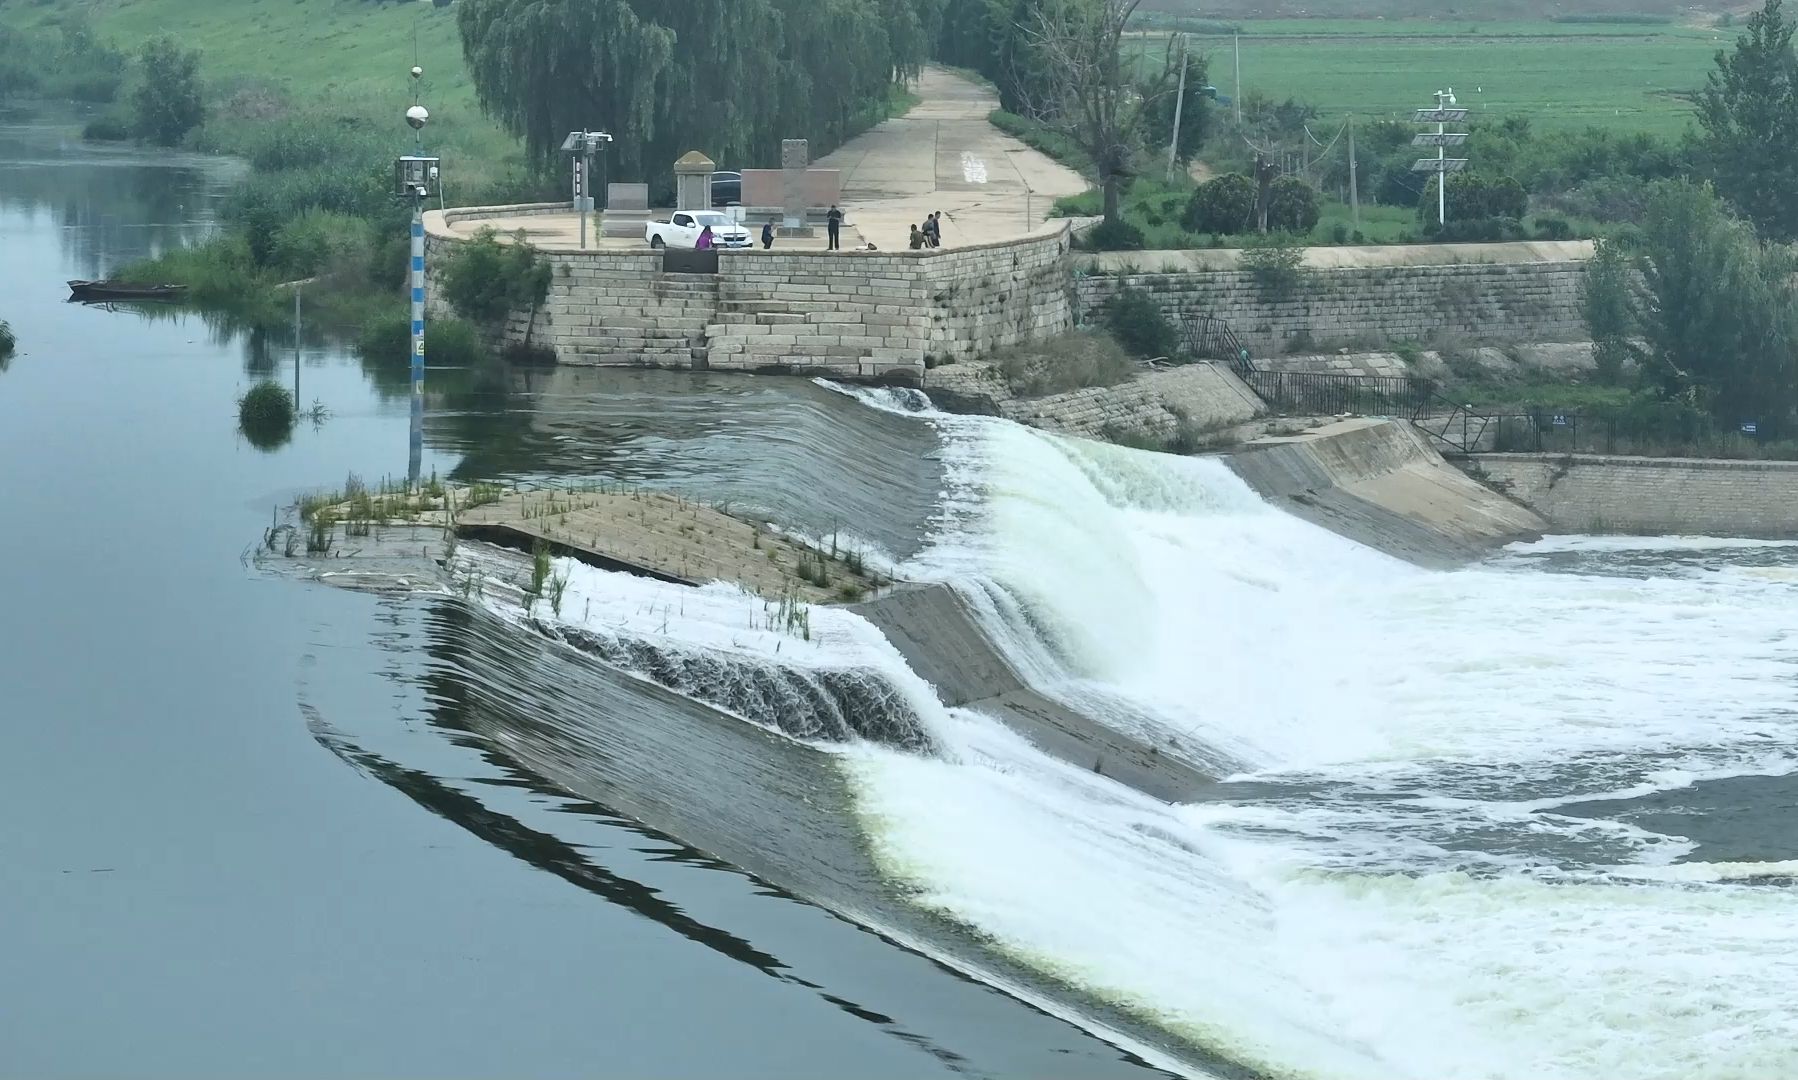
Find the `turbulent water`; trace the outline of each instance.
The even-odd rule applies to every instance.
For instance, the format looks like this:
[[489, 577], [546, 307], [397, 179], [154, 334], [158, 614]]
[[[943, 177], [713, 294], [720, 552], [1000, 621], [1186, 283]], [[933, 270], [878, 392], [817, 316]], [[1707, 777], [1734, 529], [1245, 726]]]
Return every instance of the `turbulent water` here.
[[[882, 869], [920, 904], [978, 930], [1007, 954], [1259, 1073], [1319, 1077], [1786, 1077], [1798, 1069], [1798, 856], [1761, 836], [1756, 861], [1708, 859], [1695, 840], [1643, 826], [1628, 812], [1638, 801], [1758, 777], [1772, 784], [1798, 767], [1798, 547], [1725, 541], [1552, 538], [1458, 572], [1422, 571], [1270, 509], [1217, 461], [1173, 458], [1046, 436], [1001, 421], [924, 415], [909, 421], [939, 428], [946, 479], [929, 545], [899, 568], [903, 577], [951, 582], [973, 601], [990, 634], [1039, 688], [1112, 725], [1177, 737], [1197, 764], [1227, 775], [1207, 801], [1171, 807], [1049, 758], [980, 713], [944, 707], [871, 625], [845, 610], [816, 610], [800, 630], [763, 602], [721, 585], [694, 592], [560, 563], [570, 582], [559, 611], [540, 600], [528, 614], [498, 586], [489, 604], [659, 682], [789, 734], [828, 743], [850, 782], [857, 817]], [[493, 556], [465, 549], [462, 572], [503, 580]], [[888, 414], [920, 409], [918, 399], [859, 394]]]

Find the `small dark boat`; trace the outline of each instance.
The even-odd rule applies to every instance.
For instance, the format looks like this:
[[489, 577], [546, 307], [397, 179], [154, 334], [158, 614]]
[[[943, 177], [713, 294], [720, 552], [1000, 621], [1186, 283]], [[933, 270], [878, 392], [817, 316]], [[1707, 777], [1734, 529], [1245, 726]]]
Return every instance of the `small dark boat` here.
[[164, 284], [156, 285], [106, 281], [71, 280], [67, 282], [72, 299], [80, 301], [147, 300], [169, 301], [182, 299], [188, 287], [184, 285]]

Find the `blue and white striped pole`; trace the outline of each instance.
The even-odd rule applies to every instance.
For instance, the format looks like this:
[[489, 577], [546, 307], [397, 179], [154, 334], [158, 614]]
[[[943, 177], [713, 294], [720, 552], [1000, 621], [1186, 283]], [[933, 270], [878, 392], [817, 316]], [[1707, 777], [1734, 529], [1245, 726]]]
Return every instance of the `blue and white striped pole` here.
[[409, 481], [416, 488], [420, 479], [422, 452], [422, 425], [424, 402], [425, 343], [424, 300], [425, 271], [424, 260], [423, 196], [422, 189], [414, 189], [414, 212], [411, 225], [411, 348], [410, 361], [411, 413], [409, 455]]

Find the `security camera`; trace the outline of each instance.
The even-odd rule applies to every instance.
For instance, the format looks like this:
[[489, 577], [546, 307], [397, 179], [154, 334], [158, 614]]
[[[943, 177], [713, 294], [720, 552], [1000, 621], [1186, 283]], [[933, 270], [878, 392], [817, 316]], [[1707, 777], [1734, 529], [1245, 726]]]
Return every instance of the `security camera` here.
[[414, 105], [407, 110], [405, 115], [406, 121], [413, 129], [418, 130], [423, 128], [429, 119], [429, 111], [420, 105]]
[[422, 77], [423, 73], [422, 67], [418, 66], [413, 66], [410, 70], [411, 77], [416, 80]]

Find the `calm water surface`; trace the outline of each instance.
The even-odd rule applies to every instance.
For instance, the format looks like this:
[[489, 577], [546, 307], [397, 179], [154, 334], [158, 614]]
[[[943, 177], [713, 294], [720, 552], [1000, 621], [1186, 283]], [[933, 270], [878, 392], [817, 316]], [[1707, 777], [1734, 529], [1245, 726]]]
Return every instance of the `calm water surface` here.
[[[560, 794], [476, 737], [487, 713], [531, 706], [505, 687], [477, 683], [457, 654], [454, 606], [323, 589], [258, 575], [240, 561], [276, 506], [321, 483], [404, 472], [407, 441], [403, 369], [370, 368], [322, 337], [301, 343], [300, 398], [330, 411], [274, 453], [254, 450], [235, 433], [235, 399], [261, 375], [293, 379], [291, 339], [216, 329], [195, 316], [155, 317], [64, 303], [64, 278], [96, 276], [162, 245], [203, 235], [237, 172], [224, 162], [80, 146], [68, 125], [17, 113], [0, 115], [0, 309], [22, 346], [0, 381], [0, 821], [0, 1076], [1113, 1076], [1142, 1070], [1113, 1048], [593, 804]], [[896, 555], [915, 547], [937, 487], [935, 468], [914, 429], [864, 418], [860, 441], [846, 442], [829, 421], [848, 402], [805, 382], [658, 375], [433, 371], [425, 469], [466, 476], [610, 475], [670, 484], [820, 533], [856, 519], [867, 542]]]

